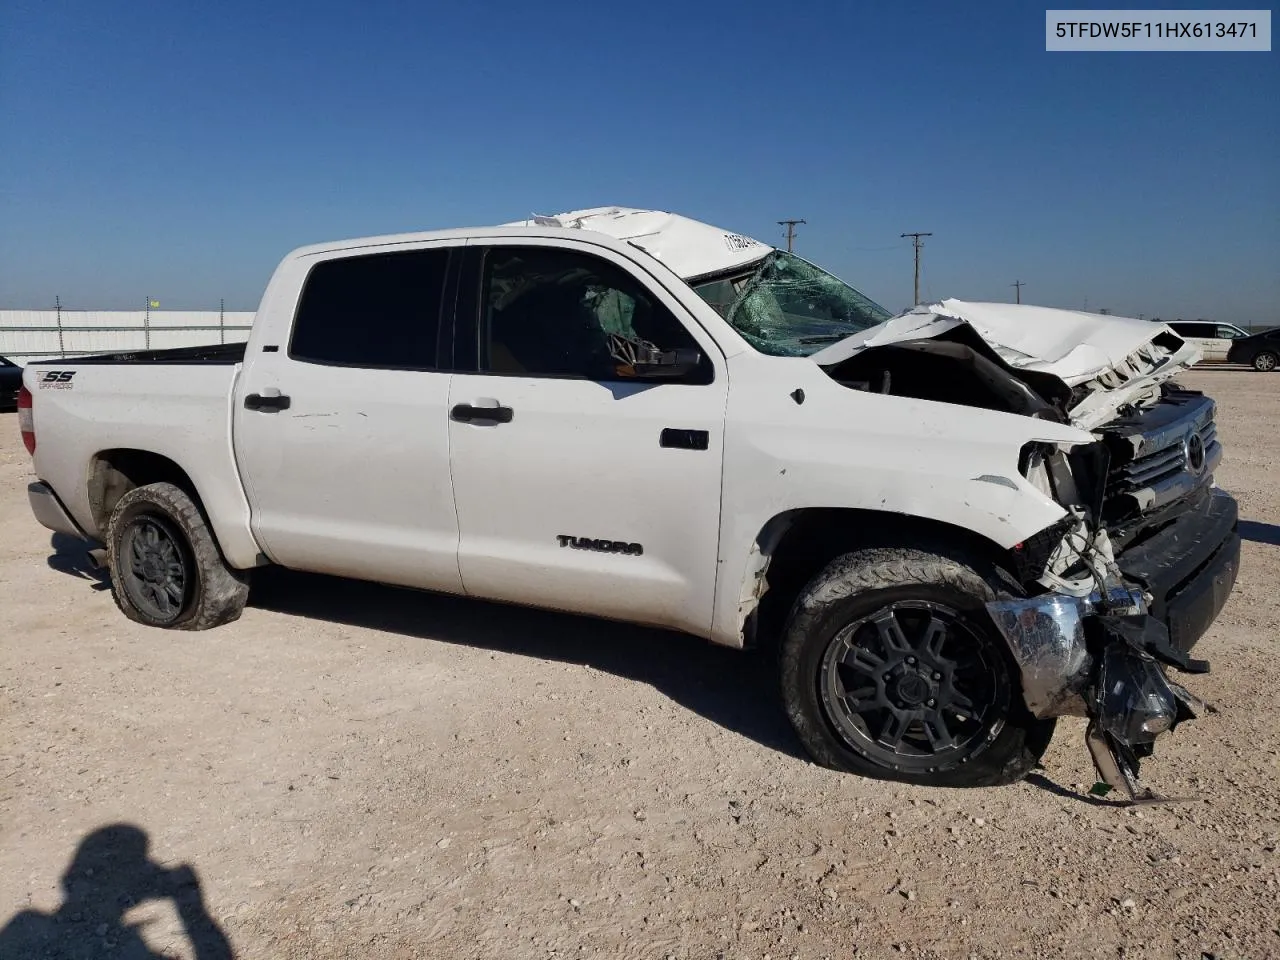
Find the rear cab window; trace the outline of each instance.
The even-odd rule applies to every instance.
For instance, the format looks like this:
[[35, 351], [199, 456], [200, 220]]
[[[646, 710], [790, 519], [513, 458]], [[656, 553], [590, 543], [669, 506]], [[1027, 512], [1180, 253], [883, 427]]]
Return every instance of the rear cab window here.
[[311, 269], [302, 289], [287, 352], [292, 360], [318, 364], [386, 369], [439, 370], [446, 287], [452, 248], [427, 249], [352, 256], [321, 261]]

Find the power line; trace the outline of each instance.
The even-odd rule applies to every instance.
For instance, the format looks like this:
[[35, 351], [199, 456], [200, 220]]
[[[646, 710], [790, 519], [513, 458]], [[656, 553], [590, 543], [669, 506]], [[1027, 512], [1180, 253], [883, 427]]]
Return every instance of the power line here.
[[805, 219], [790, 219], [777, 221], [780, 226], [786, 226], [786, 231], [787, 251], [792, 253], [796, 225], [806, 224]]
[[932, 236], [932, 232], [915, 232], [911, 233], [903, 233], [899, 236], [903, 238], [911, 237], [913, 241], [914, 253], [914, 296], [913, 305], [918, 305], [920, 301], [919, 293], [920, 281], [920, 256], [923, 245], [922, 238]]
[[1016, 303], [1021, 304], [1021, 298], [1020, 300], [1021, 287], [1025, 283], [1017, 279], [1010, 285], [1015, 287], [1016, 291]]

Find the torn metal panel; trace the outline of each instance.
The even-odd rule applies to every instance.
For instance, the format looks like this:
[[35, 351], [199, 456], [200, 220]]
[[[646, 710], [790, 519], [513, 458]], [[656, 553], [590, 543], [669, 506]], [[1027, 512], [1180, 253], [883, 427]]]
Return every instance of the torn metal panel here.
[[1031, 376], [1048, 377], [1072, 396], [1069, 403], [1061, 405], [1073, 424], [1088, 429], [1108, 421], [1124, 406], [1159, 400], [1161, 384], [1200, 358], [1197, 349], [1185, 343], [1165, 325], [1133, 319], [1026, 305], [994, 304], [948, 300], [899, 315], [876, 327], [855, 334], [813, 355], [812, 359], [828, 370], [872, 349], [946, 338], [955, 340], [962, 329], [972, 330], [993, 352], [1001, 364], [1024, 380]]
[[1129, 318], [1021, 304], [975, 303], [949, 299], [899, 315], [875, 328], [857, 334], [814, 355], [814, 361], [824, 366], [842, 361], [864, 349], [907, 340], [938, 337], [961, 324], [970, 326], [988, 343], [992, 345], [1011, 368], [1049, 373], [1073, 387], [1097, 379], [1112, 389], [1139, 376], [1145, 376], [1184, 346], [1184, 342], [1165, 325]]

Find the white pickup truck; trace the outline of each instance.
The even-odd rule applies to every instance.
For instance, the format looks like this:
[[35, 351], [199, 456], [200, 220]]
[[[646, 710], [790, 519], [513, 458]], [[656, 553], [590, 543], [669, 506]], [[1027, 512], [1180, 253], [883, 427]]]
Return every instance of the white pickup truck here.
[[1166, 667], [1201, 668], [1185, 655], [1227, 600], [1239, 558], [1235, 502], [1211, 482], [1220, 455], [1212, 400], [1171, 383], [1197, 354], [1165, 325], [1029, 306], [948, 301], [894, 316], [834, 276], [790, 253], [671, 213], [600, 207], [495, 227], [361, 239], [301, 248], [286, 256], [266, 288], [248, 344], [34, 363], [26, 369], [19, 417], [37, 476], [29, 500], [44, 526], [95, 542], [124, 615], [159, 628], [202, 629], [236, 620], [247, 600], [250, 571], [268, 564], [674, 628], [732, 647], [777, 643], [782, 705], [816, 761], [861, 774], [943, 786], [1015, 781], [1037, 762], [1060, 715], [1090, 716], [1089, 743], [1104, 779], [1137, 795], [1136, 766], [1157, 735], [1188, 715], [1193, 698], [1166, 676]]

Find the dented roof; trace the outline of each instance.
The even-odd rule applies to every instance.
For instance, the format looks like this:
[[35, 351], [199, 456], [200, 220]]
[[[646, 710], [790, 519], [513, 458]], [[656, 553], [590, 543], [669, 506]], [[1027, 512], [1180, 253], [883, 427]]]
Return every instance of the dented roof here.
[[572, 211], [507, 223], [502, 226], [552, 226], [594, 231], [634, 244], [665, 264], [684, 280], [691, 280], [745, 266], [761, 259], [772, 250], [770, 246], [755, 239], [672, 213], [615, 206], [607, 206]]

